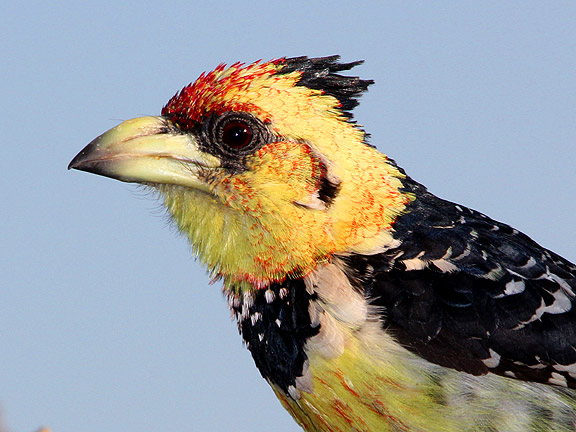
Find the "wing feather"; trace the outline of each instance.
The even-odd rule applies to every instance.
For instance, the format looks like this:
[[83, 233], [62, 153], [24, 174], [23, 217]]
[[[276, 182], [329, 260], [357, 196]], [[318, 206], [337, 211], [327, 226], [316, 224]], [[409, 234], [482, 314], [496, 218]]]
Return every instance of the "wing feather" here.
[[576, 265], [542, 247], [525, 235], [505, 224], [493, 220], [478, 212], [441, 199], [431, 194], [421, 185], [408, 178], [406, 187], [418, 198], [409, 206], [409, 212], [396, 221], [394, 235], [398, 245], [378, 255], [347, 257], [350, 267], [356, 269], [366, 293], [382, 313], [384, 326], [406, 347], [434, 363], [475, 374], [491, 372], [526, 380], [576, 387]]

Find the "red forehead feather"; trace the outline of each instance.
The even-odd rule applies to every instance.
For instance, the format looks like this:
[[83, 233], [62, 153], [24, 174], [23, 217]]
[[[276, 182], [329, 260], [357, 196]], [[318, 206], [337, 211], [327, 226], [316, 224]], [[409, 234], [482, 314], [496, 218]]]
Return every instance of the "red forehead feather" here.
[[278, 64], [282, 63], [285, 59], [279, 59], [266, 63], [258, 61], [247, 66], [239, 62], [235, 63], [228, 68], [225, 64], [221, 64], [211, 72], [201, 74], [197, 80], [184, 88], [174, 96], [170, 100], [162, 110], [162, 115], [170, 118], [183, 129], [188, 129], [199, 123], [209, 114], [250, 108], [243, 104], [226, 99], [226, 94], [232, 90], [239, 91], [246, 90], [255, 79], [265, 76], [270, 76], [276, 73]]

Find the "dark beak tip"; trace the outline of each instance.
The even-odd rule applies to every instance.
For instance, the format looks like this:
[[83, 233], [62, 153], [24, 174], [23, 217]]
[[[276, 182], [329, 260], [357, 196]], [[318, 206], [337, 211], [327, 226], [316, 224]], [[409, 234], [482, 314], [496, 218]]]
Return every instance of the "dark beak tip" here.
[[81, 161], [84, 155], [84, 151], [81, 151], [79, 154], [74, 157], [68, 165], [67, 168], [69, 170], [74, 169], [78, 169], [81, 164]]
[[82, 149], [72, 160], [68, 165], [67, 170], [75, 169], [80, 170], [85, 170], [83, 166], [90, 158], [90, 155], [98, 151], [102, 135], [100, 135], [93, 140]]

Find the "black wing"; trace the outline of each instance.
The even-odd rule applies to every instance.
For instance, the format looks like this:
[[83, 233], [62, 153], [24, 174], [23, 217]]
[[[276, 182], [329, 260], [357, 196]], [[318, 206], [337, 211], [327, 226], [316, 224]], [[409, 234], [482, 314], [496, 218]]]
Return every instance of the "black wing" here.
[[398, 245], [379, 255], [348, 257], [351, 268], [355, 268], [372, 303], [381, 307], [384, 325], [405, 346], [431, 362], [475, 374], [490, 372], [526, 380], [576, 387], [576, 266], [538, 244], [525, 235], [478, 212], [438, 198], [417, 183], [407, 178], [407, 190], [419, 197], [409, 206], [409, 213], [398, 218], [394, 228]]

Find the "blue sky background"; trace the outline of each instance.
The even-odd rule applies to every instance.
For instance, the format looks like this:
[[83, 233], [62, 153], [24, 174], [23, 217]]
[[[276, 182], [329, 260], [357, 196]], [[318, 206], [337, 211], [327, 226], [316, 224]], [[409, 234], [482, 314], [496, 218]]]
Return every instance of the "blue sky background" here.
[[156, 114], [176, 91], [219, 63], [302, 55], [317, 56], [340, 54], [347, 61], [366, 59], [353, 73], [376, 80], [356, 111], [356, 118], [372, 135], [372, 142], [438, 195], [472, 207], [519, 228], [544, 245], [574, 261], [576, 257], [576, 25], [575, 1], [356, 1], [323, 1], [115, 2], [102, 0], [81, 2], [5, 2], [0, 8], [0, 151], [0, 408], [9, 432], [30, 432], [45, 424], [57, 432], [103, 432], [299, 430], [274, 397], [242, 345], [218, 285], [211, 285], [184, 241], [167, 222], [158, 203], [135, 186], [80, 172], [67, 172], [67, 163], [85, 144], [120, 121], [139, 115]]

